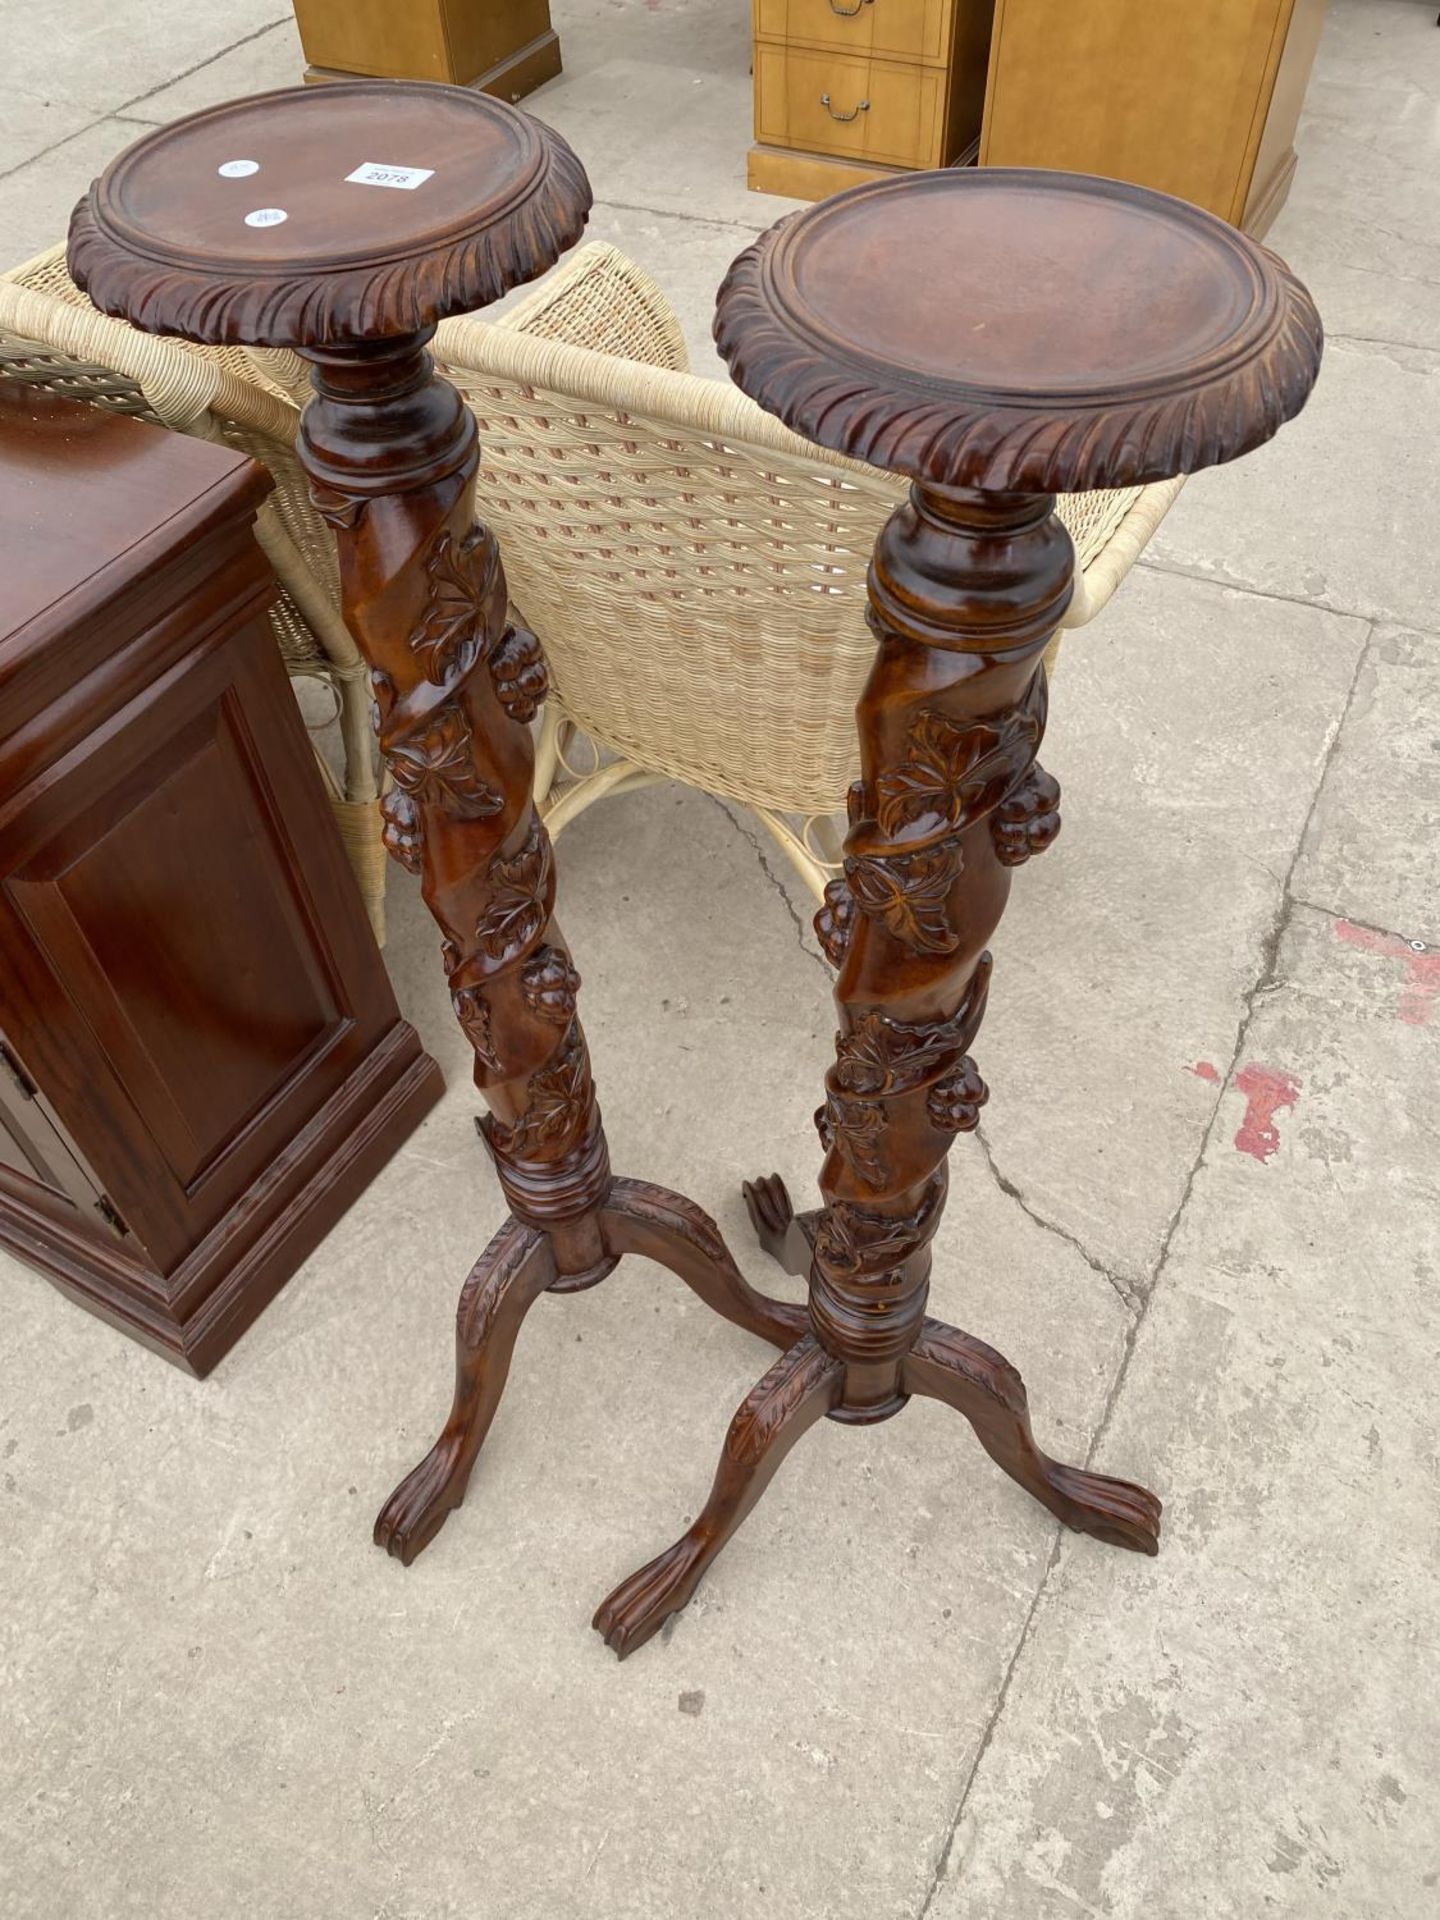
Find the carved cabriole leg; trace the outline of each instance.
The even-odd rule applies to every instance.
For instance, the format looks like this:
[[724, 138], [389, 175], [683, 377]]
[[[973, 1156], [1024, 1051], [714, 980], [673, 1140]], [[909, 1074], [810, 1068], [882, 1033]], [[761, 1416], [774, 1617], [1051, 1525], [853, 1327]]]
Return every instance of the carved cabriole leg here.
[[461, 1505], [473, 1467], [503, 1393], [516, 1340], [529, 1307], [555, 1280], [555, 1265], [547, 1237], [512, 1218], [497, 1233], [466, 1281], [458, 1305], [456, 1327], [456, 1382], [452, 1411], [435, 1446], [390, 1495], [375, 1522], [374, 1541], [407, 1565], [424, 1549], [452, 1510]]
[[833, 1408], [842, 1388], [844, 1367], [809, 1334], [783, 1354], [749, 1393], [731, 1422], [709, 1498], [693, 1524], [674, 1545], [625, 1580], [598, 1608], [592, 1624], [621, 1659], [654, 1635], [668, 1616], [686, 1606], [704, 1573], [760, 1497], [791, 1447], [818, 1419]]
[[935, 1320], [926, 1320], [904, 1363], [904, 1391], [937, 1399], [964, 1415], [992, 1460], [1068, 1526], [1110, 1544], [1154, 1555], [1157, 1551], [1162, 1503], [1144, 1487], [1056, 1462], [1037, 1448], [1030, 1427], [1027, 1395], [1020, 1375], [1010, 1362], [983, 1342]]

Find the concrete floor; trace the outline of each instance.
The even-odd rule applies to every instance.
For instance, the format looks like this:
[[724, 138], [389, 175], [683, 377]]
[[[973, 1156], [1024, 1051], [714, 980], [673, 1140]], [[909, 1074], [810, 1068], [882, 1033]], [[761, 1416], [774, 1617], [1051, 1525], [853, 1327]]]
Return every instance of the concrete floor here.
[[[451, 1078], [448, 1099], [225, 1364], [202, 1386], [164, 1367], [0, 1257], [0, 1912], [9, 1920], [176, 1916], [719, 1920], [1426, 1919], [1440, 1911], [1440, 1519], [1437, 1068], [1440, 1064], [1440, 639], [1433, 516], [1440, 491], [1440, 41], [1432, 0], [1333, 0], [1290, 204], [1271, 238], [1314, 287], [1331, 340], [1305, 417], [1248, 462], [1197, 479], [1103, 624], [1069, 644], [1046, 753], [1067, 794], [1062, 850], [1024, 871], [1002, 931], [981, 1061], [994, 1091], [981, 1140], [960, 1143], [937, 1260], [936, 1309], [1000, 1344], [1022, 1365], [1050, 1449], [1148, 1481], [1166, 1500], [1165, 1546], [1151, 1563], [1061, 1533], [932, 1405], [872, 1431], [823, 1426], [806, 1441], [671, 1634], [619, 1668], [586, 1624], [614, 1580], [670, 1539], [704, 1494], [727, 1417], [766, 1355], [642, 1264], [582, 1300], [544, 1302], [530, 1323], [468, 1507], [408, 1574], [368, 1545], [371, 1515], [444, 1415], [457, 1285], [500, 1214], [427, 924], [403, 873], [392, 876], [393, 964], [402, 998]], [[590, 982], [584, 1007], [618, 1168], [685, 1188], [716, 1214], [756, 1280], [737, 1181], [774, 1165], [808, 1195], [819, 1158], [809, 1122], [833, 1024], [805, 902], [742, 823], [696, 793], [662, 787], [585, 816], [560, 847], [565, 927]], [[628, 247], [677, 299], [700, 359], [720, 270], [784, 205], [746, 193], [747, 27], [741, 0], [555, 0], [568, 71], [529, 103], [578, 145], [599, 193], [594, 230]], [[33, 0], [6, 25], [0, 237], [11, 260], [51, 240], [94, 170], [151, 122], [300, 74], [283, 0]]]

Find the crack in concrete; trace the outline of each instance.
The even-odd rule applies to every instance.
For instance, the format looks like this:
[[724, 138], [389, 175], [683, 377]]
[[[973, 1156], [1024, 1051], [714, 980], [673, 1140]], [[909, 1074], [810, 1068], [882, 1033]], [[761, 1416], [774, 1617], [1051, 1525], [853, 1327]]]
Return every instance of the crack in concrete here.
[[1056, 1237], [1077, 1252], [1091, 1270], [1109, 1283], [1131, 1316], [1139, 1311], [1139, 1303], [1119, 1276], [1109, 1269], [1070, 1231], [1038, 1212], [1012, 1180], [1001, 1172], [983, 1128], [977, 1128], [974, 1135], [997, 1187], [1007, 1197], [1013, 1200], [1030, 1220], [1044, 1231]]
[[[1291, 884], [1371, 651], [1378, 622], [1370, 622], [1337, 718], [1325, 746], [1314, 788], [1280, 890], [1274, 919], [1261, 945], [1257, 975], [1244, 998], [1231, 1059], [1175, 1208], [1165, 1230], [1147, 1290], [1143, 1292], [1125, 1329], [1122, 1354], [1084, 1460], [1085, 1467], [1092, 1470], [1117, 1408], [1140, 1333], [1168, 1261], [1173, 1244], [1218, 1127], [1224, 1085], [1228, 1083], [1244, 1048], [1260, 997], [1279, 985], [1279, 953], [1295, 907], [1306, 905], [1293, 897]], [[955, 1839], [982, 1763], [1000, 1724], [1013, 1680], [1065, 1542], [1065, 1531], [1058, 1522], [1052, 1551], [1020, 1631], [973, 1762], [963, 1784], [930, 1883], [915, 1920], [926, 1920], [939, 1888], [947, 1874]]]
[[796, 933], [801, 952], [825, 974], [828, 983], [833, 986], [834, 976], [826, 961], [806, 944], [806, 936], [810, 929], [797, 911], [782, 879], [769, 864], [766, 849], [741, 820], [731, 813], [719, 796], [707, 793], [705, 797], [710, 800], [743, 841], [750, 846], [762, 871], [782, 900]]

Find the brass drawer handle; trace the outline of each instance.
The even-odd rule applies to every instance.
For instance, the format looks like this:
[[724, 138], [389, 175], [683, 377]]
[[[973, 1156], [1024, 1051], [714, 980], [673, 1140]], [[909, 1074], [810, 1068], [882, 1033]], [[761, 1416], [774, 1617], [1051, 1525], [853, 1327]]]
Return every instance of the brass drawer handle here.
[[837, 111], [831, 104], [831, 97], [828, 92], [821, 95], [821, 104], [826, 108], [832, 119], [842, 123], [848, 123], [854, 121], [860, 113], [870, 110], [870, 103], [868, 99], [862, 99], [855, 109], [847, 113]]
[[837, 4], [837, 0], [828, 0], [831, 10], [837, 17], [848, 18], [857, 16], [865, 5], [873, 4], [873, 0], [858, 0], [854, 6], [846, 6]]

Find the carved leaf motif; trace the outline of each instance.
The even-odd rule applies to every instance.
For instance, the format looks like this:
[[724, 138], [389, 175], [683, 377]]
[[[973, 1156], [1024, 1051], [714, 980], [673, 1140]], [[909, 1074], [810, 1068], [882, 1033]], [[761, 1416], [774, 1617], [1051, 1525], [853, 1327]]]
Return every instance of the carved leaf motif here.
[[857, 459], [925, 482], [1002, 490], [1047, 492], [1136, 485], [1230, 460], [1262, 443], [1303, 406], [1319, 367], [1323, 327], [1309, 295], [1275, 256], [1245, 243], [1255, 293], [1227, 351], [1185, 382], [1120, 384], [1112, 403], [1096, 407], [1089, 398], [1074, 406], [998, 405], [996, 396], [979, 390], [967, 400], [917, 381], [882, 381], [838, 339], [820, 354], [808, 334], [794, 326], [775, 292], [797, 271], [790, 249], [805, 244], [798, 216], [779, 223], [733, 262], [718, 296], [714, 335], [722, 358], [742, 372], [745, 390], [794, 430]]
[[491, 661], [491, 670], [498, 696], [512, 718], [524, 724], [531, 721], [549, 693], [548, 675], [540, 644], [534, 634], [524, 627], [511, 625]]
[[959, 936], [950, 924], [945, 910], [949, 895], [963, 864], [958, 841], [949, 841], [912, 855], [850, 857], [845, 862], [846, 878], [859, 906], [870, 916], [881, 920], [893, 937], [921, 952], [951, 952], [959, 945]]
[[943, 1169], [932, 1176], [919, 1205], [912, 1214], [899, 1217], [875, 1212], [844, 1202], [833, 1203], [822, 1211], [816, 1235], [816, 1254], [828, 1270], [838, 1276], [876, 1277], [894, 1270], [930, 1240], [938, 1224], [947, 1186]]
[[886, 1170], [881, 1156], [880, 1137], [887, 1128], [887, 1116], [883, 1106], [869, 1101], [848, 1099], [831, 1091], [815, 1118], [822, 1142], [828, 1148], [835, 1147], [846, 1157], [865, 1184], [877, 1189], [885, 1184]]
[[573, 1025], [558, 1059], [530, 1079], [526, 1109], [511, 1126], [490, 1122], [490, 1138], [496, 1150], [512, 1158], [532, 1154], [539, 1148], [567, 1135], [584, 1117], [589, 1105], [591, 1082], [587, 1052], [578, 1027]]
[[833, 1373], [838, 1374], [843, 1364], [832, 1356], [809, 1334], [786, 1352], [752, 1389], [732, 1421], [724, 1446], [728, 1457], [742, 1465], [761, 1458], [774, 1437], [808, 1397]]
[[730, 1271], [739, 1272], [715, 1222], [694, 1202], [665, 1188], [635, 1178], [615, 1182], [615, 1187], [623, 1192], [624, 1210], [629, 1217], [655, 1223], [682, 1238], [705, 1257]]
[[991, 968], [991, 955], [981, 954], [963, 998], [952, 1017], [937, 1022], [912, 1024], [893, 1020], [876, 1009], [866, 1010], [846, 1032], [837, 1033], [833, 1082], [843, 1092], [866, 1096], [902, 1091], [921, 1082], [933, 1066], [962, 1056], [983, 1020]]
[[395, 741], [388, 750], [388, 764], [396, 784], [420, 804], [431, 805], [462, 818], [488, 817], [502, 810], [503, 796], [484, 781], [475, 765], [470, 730], [462, 711], [454, 705], [445, 705], [423, 727]]
[[493, 858], [487, 875], [493, 892], [477, 926], [476, 937], [485, 955], [499, 962], [518, 954], [538, 936], [548, 920], [547, 894], [551, 865], [550, 842], [536, 815], [524, 845], [514, 856]]
[[1043, 729], [1046, 698], [1043, 676], [1037, 674], [1023, 702], [996, 720], [961, 725], [936, 710], [923, 712], [910, 730], [907, 761], [882, 773], [877, 782], [879, 826], [889, 836], [920, 820], [938, 820], [955, 829], [996, 803], [1032, 755]]
[[954, 1031], [951, 1023], [912, 1025], [891, 1021], [874, 1009], [861, 1017], [847, 1034], [837, 1035], [837, 1060], [833, 1075], [839, 1087], [852, 1094], [871, 1095], [896, 1090], [922, 1077], [925, 1071], [954, 1050]]
[[499, 1062], [493, 1048], [490, 1008], [478, 988], [471, 986], [458, 989], [451, 996], [452, 1010], [481, 1064], [491, 1072], [499, 1072]]
[[389, 853], [410, 872], [419, 874], [422, 864], [422, 845], [420, 815], [414, 800], [409, 793], [397, 788], [384, 795], [379, 806], [385, 823], [382, 833], [382, 841]]
[[503, 620], [505, 588], [497, 544], [486, 528], [476, 525], [457, 542], [450, 528], [442, 528], [434, 542], [426, 564], [430, 595], [419, 625], [409, 640], [428, 680], [444, 686], [454, 673], [469, 671]]
[[464, 224], [458, 238], [397, 259], [392, 249], [378, 246], [374, 260], [322, 276], [293, 266], [242, 273], [225, 284], [210, 275], [155, 261], [110, 238], [108, 219], [95, 188], [72, 220], [73, 270], [104, 312], [123, 312], [158, 330], [201, 341], [238, 340], [269, 346], [311, 347], [339, 339], [398, 335], [433, 326], [448, 313], [479, 311], [548, 268], [579, 241], [593, 196], [582, 166], [561, 136], [539, 123], [525, 139], [535, 159], [527, 167], [528, 179], [495, 217]]
[[466, 1281], [458, 1304], [457, 1325], [461, 1341], [467, 1350], [477, 1351], [485, 1345], [498, 1311], [512, 1283], [534, 1250], [538, 1235], [512, 1219], [491, 1244]]

